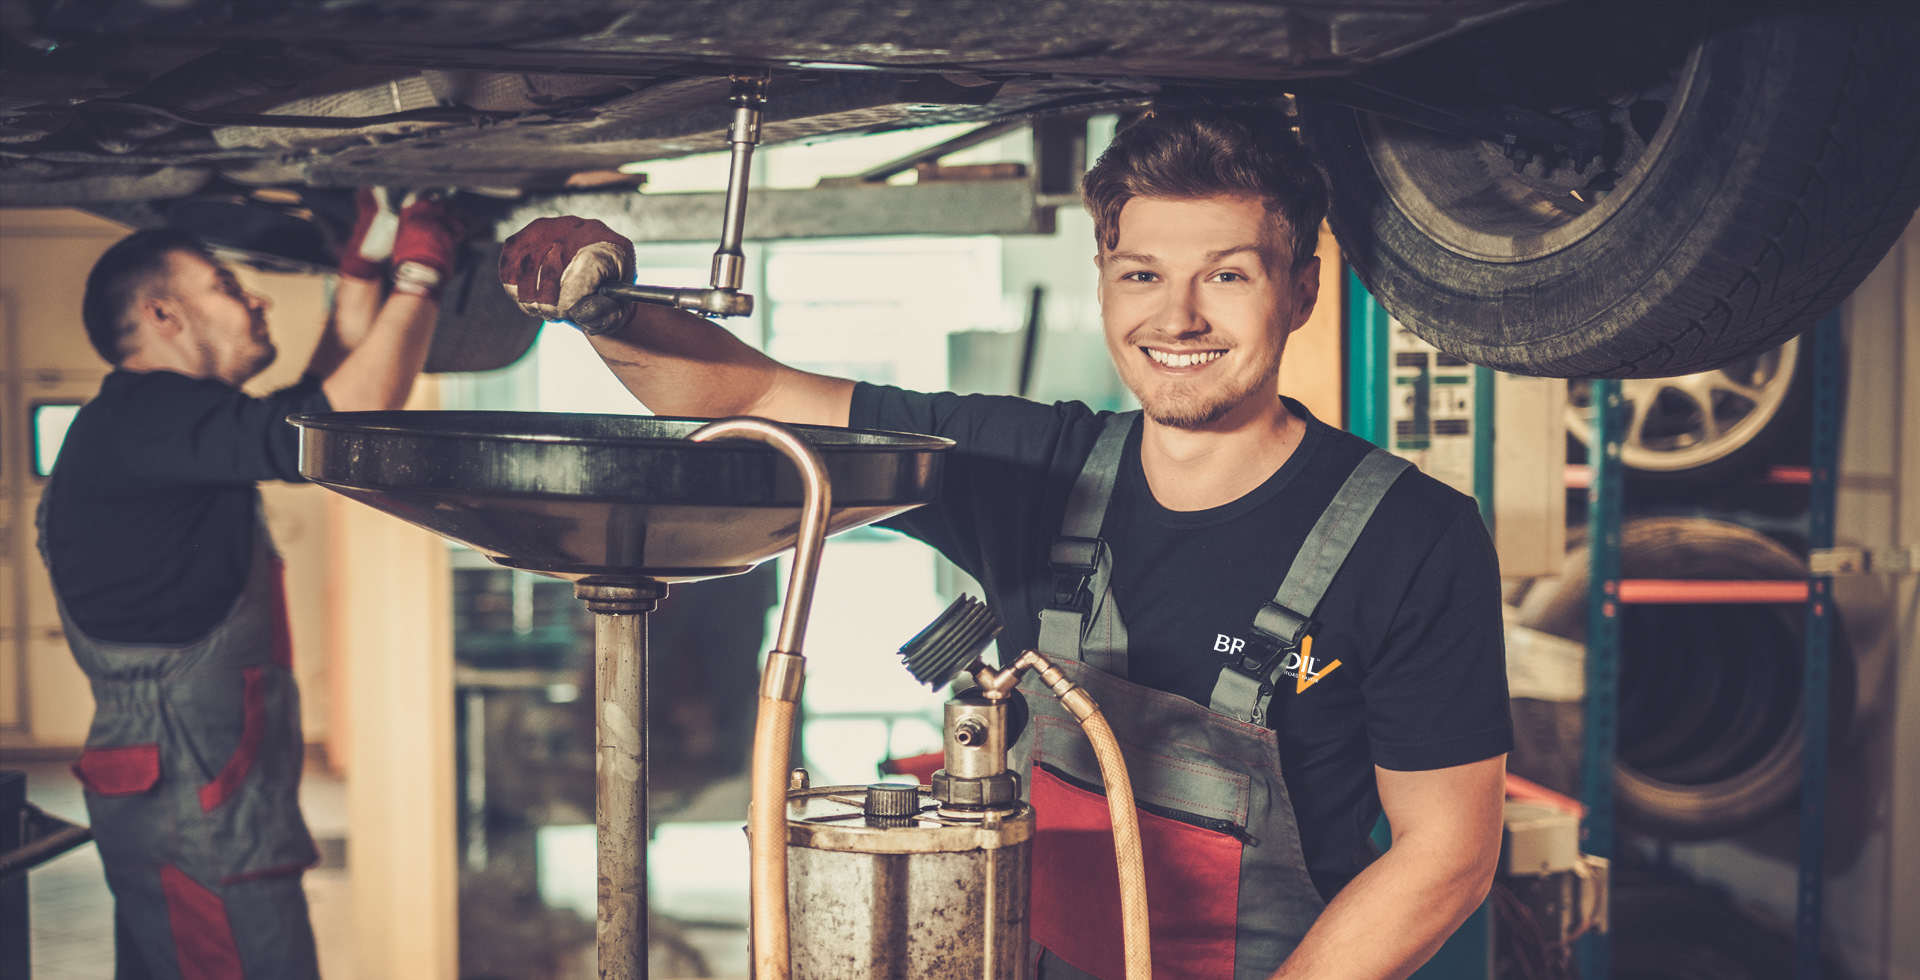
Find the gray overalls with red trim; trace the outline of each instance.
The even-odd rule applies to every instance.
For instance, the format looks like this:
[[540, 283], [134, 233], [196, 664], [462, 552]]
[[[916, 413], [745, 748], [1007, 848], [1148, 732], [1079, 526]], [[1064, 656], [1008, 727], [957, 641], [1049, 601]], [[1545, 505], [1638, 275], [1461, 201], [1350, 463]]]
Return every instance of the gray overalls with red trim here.
[[[1277, 683], [1308, 684], [1326, 666], [1310, 659], [1311, 615], [1386, 491], [1411, 464], [1379, 449], [1365, 457], [1314, 526], [1272, 601], [1255, 616], [1254, 636], [1270, 645], [1224, 666], [1208, 706], [1127, 681], [1126, 631], [1111, 593], [1112, 559], [1098, 536], [1128, 435], [1139, 412], [1111, 416], [1076, 482], [1049, 559], [1056, 574], [1053, 602], [1041, 614], [1040, 651], [1094, 697], [1121, 742], [1137, 802], [1146, 869], [1155, 978], [1265, 980], [1291, 953], [1325, 906], [1307, 870], [1267, 708]], [[1033, 849], [1032, 938], [1042, 948], [1038, 974], [1045, 980], [1088, 976], [1116, 980], [1124, 976], [1116, 866], [1103, 786], [1091, 747], [1073, 719], [1030, 673], [1023, 681], [1033, 718], [1012, 754], [1028, 785], [1038, 821]]]
[[[249, 578], [226, 617], [202, 638], [185, 644], [138, 644], [103, 641], [86, 635], [59, 603], [68, 645], [90, 681], [97, 706], [82, 758], [75, 766], [116, 906], [119, 976], [167, 980], [307, 979], [319, 976], [301, 875], [318, 857], [297, 803], [303, 748], [281, 564], [263, 521], [256, 523]], [[43, 560], [55, 567], [47, 548], [47, 497], [43, 495], [38, 522]]]

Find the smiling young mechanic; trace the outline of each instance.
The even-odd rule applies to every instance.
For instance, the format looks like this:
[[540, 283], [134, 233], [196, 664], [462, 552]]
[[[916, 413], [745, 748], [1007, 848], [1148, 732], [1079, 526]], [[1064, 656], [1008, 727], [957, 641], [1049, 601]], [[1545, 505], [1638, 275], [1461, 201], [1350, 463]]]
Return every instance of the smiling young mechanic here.
[[[109, 248], [89, 274], [82, 315], [89, 339], [114, 368], [71, 425], [40, 506], [40, 543], [55, 585], [67, 641], [90, 681], [97, 706], [84, 753], [76, 766], [115, 905], [117, 978], [300, 979], [319, 975], [300, 875], [318, 858], [297, 803], [303, 748], [280, 561], [260, 515], [259, 480], [297, 480], [298, 431], [284, 421], [289, 413], [400, 408], [424, 362], [438, 308], [437, 283], [449, 273], [457, 231], [441, 203], [426, 200], [386, 212], [363, 191], [357, 225], [342, 257], [334, 310], [302, 380], [259, 398], [240, 389], [276, 359], [263, 298], [250, 293], [199, 241], [175, 231], [140, 231]], [[395, 286], [383, 300], [390, 259]]]
[[[1499, 850], [1505, 753], [1510, 746], [1496, 558], [1473, 501], [1278, 396], [1278, 369], [1288, 335], [1306, 321], [1318, 297], [1319, 261], [1311, 255], [1327, 201], [1323, 180], [1277, 115], [1201, 109], [1155, 115], [1121, 132], [1083, 184], [1098, 239], [1099, 294], [1110, 357], [1144, 411], [1117, 415], [1008, 397], [918, 393], [804, 373], [773, 362], [706, 320], [659, 306], [631, 306], [589, 295], [600, 282], [632, 278], [632, 245], [596, 221], [539, 219], [507, 242], [501, 279], [531, 313], [574, 320], [630, 390], [654, 412], [693, 416], [758, 415], [785, 421], [931, 433], [956, 440], [939, 501], [893, 521], [978, 578], [1007, 627], [1001, 649], [1039, 648], [1090, 689], [1124, 742], [1141, 801], [1156, 977], [1404, 977], [1435, 950], [1487, 893]], [[1119, 977], [1121, 966], [1115, 875], [1096, 769], [1074, 726], [1049, 714], [1050, 699], [1029, 697], [1036, 716], [1017, 748], [1039, 818], [1034, 847], [1032, 935], [1043, 948], [1040, 977]], [[1394, 831], [1393, 848], [1375, 860], [1367, 833], [1383, 809]]]

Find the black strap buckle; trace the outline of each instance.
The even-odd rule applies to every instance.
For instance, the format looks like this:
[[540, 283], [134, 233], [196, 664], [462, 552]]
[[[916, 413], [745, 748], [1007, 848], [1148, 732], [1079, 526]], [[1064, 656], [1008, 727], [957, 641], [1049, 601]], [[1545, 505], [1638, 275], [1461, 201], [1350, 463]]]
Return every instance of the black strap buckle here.
[[1061, 535], [1055, 539], [1050, 550], [1049, 565], [1054, 574], [1052, 606], [1084, 613], [1092, 606], [1088, 586], [1104, 550], [1104, 544], [1100, 539]]
[[1302, 622], [1293, 642], [1275, 642], [1276, 638], [1256, 626], [1254, 639], [1241, 652], [1227, 655], [1227, 667], [1261, 683], [1263, 695], [1272, 686], [1278, 669], [1288, 656], [1298, 653], [1302, 647], [1302, 642], [1318, 628], [1317, 622], [1309, 619]]
[[1297, 649], [1303, 639], [1317, 628], [1318, 624], [1308, 616], [1304, 616], [1271, 600], [1264, 603], [1254, 618], [1253, 626], [1255, 634], [1284, 649]]

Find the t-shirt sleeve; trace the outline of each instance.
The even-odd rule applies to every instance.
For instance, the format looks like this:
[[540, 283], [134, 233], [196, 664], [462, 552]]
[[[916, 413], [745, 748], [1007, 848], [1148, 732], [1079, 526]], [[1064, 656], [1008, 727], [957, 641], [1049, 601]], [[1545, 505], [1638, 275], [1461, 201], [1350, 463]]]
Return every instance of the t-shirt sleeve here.
[[1497, 560], [1490, 537], [1476, 509], [1468, 505], [1460, 510], [1423, 559], [1396, 611], [1383, 648], [1363, 680], [1368, 735], [1375, 764], [1390, 771], [1431, 770], [1479, 761], [1510, 751], [1512, 740], [1505, 671], [1504, 638]]
[[309, 376], [289, 387], [257, 398], [217, 381], [156, 372], [143, 379], [135, 398], [130, 398], [117, 419], [119, 449], [132, 473], [157, 485], [200, 486], [252, 483], [264, 480], [301, 481], [298, 465], [299, 431], [285, 420], [291, 414], [329, 411], [331, 407], [318, 378]]
[[1065, 491], [1086, 455], [1098, 426], [1085, 424], [1094, 414], [1079, 403], [1042, 404], [1014, 396], [931, 394], [862, 383], [855, 388], [849, 419], [853, 427], [920, 433], [954, 440], [956, 447], [944, 454], [944, 472], [937, 501], [883, 523], [931, 545], [992, 590], [997, 583], [987, 580], [999, 568], [1014, 568], [1023, 559], [1022, 542], [1050, 540], [1057, 527], [1058, 514], [1053, 515], [1054, 528], [1045, 528], [1047, 508], [1056, 496], [1063, 507]]

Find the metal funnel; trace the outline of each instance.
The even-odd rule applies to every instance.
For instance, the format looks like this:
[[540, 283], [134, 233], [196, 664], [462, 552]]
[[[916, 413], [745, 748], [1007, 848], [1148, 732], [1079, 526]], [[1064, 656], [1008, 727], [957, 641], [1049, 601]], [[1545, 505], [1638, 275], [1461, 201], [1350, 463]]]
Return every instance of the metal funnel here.
[[[827, 511], [826, 534], [861, 526], [928, 503], [937, 487], [946, 440], [917, 435], [775, 424], [756, 419], [700, 420], [652, 417], [489, 412], [362, 412], [296, 415], [289, 420], [302, 430], [301, 471], [309, 480], [471, 547], [501, 564], [575, 580], [575, 592], [595, 615], [596, 793], [598, 971], [603, 980], [644, 980], [647, 971], [646, 618], [672, 582], [735, 574], [800, 543], [799, 564], [789, 588], [779, 648], [769, 654], [761, 708], [763, 716], [786, 719], [765, 753], [756, 734], [755, 771], [772, 783], [773, 826], [784, 827], [782, 780], [792, 715], [767, 716], [767, 702], [798, 703], [802, 665], [799, 649], [822, 532], [819, 511]], [[806, 542], [799, 541], [804, 503], [812, 515]], [[778, 767], [762, 766], [761, 756], [778, 756]]]
[[[587, 577], [679, 582], [739, 573], [795, 545], [803, 493], [802, 480], [787, 459], [766, 446], [732, 441], [693, 443], [684, 438], [708, 421], [677, 418], [544, 413], [395, 411], [296, 415], [288, 420], [302, 429], [301, 471], [309, 480], [475, 549], [499, 564], [576, 580]], [[879, 521], [933, 500], [946, 440], [919, 435], [792, 425], [821, 456], [834, 489], [829, 534]]]

